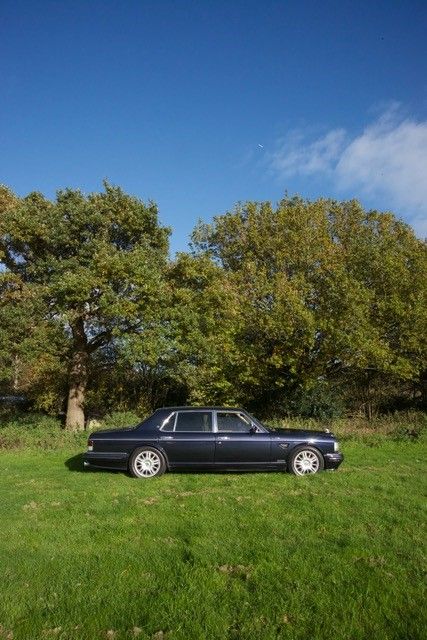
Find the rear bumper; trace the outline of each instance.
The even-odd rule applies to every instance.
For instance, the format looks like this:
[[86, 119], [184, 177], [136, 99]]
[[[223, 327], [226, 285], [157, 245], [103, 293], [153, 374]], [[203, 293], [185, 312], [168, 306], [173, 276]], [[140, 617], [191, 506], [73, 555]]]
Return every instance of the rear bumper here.
[[128, 454], [123, 452], [99, 452], [95, 451], [89, 452], [89, 451], [83, 454], [83, 463], [85, 468], [98, 468], [113, 469], [126, 470], [128, 465]]
[[334, 453], [328, 453], [324, 454], [325, 465], [325, 469], [334, 470], [338, 468], [341, 464], [343, 462], [344, 458], [343, 454], [341, 452], [338, 452]]

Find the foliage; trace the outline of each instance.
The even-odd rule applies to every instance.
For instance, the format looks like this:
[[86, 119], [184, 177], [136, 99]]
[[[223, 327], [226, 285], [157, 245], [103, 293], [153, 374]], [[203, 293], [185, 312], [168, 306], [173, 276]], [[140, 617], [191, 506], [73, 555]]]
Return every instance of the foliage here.
[[[236, 308], [233, 359], [223, 358], [221, 375], [232, 384], [238, 397], [264, 413], [285, 408], [287, 400], [317, 386], [322, 379], [367, 374], [367, 386], [376, 375], [390, 376], [400, 380], [419, 380], [423, 374], [427, 357], [427, 246], [415, 237], [411, 229], [389, 213], [365, 212], [356, 201], [340, 203], [322, 199], [312, 202], [296, 198], [284, 198], [274, 210], [270, 203], [250, 202], [236, 207], [233, 211], [215, 218], [212, 224], [200, 223], [192, 236], [195, 256], [205, 256], [224, 271], [229, 286], [235, 289]], [[368, 414], [372, 413], [372, 398], [368, 397], [366, 404]], [[217, 341], [218, 348], [222, 349], [222, 334]]]
[[107, 415], [103, 420], [102, 423], [103, 428], [110, 429], [116, 428], [127, 427], [135, 426], [141, 422], [141, 417], [135, 413], [130, 411], [117, 412], [117, 411]]
[[268, 202], [245, 202], [207, 224], [200, 222], [193, 233], [191, 251], [167, 260], [168, 230], [159, 224], [156, 205], [143, 202], [106, 183], [103, 192], [86, 196], [77, 190], [63, 189], [52, 202], [36, 192], [20, 199], [5, 187], [0, 189], [0, 318], [0, 393], [26, 395], [36, 408], [55, 415], [67, 409], [67, 427], [83, 427], [85, 417], [102, 417], [115, 411], [131, 411], [143, 416], [161, 404], [209, 404], [244, 405], [262, 418], [298, 415], [326, 420], [342, 415], [375, 417], [394, 409], [427, 408], [427, 245], [415, 237], [411, 228], [390, 214], [364, 210], [357, 201], [343, 202], [285, 197], [275, 206]]
[[[67, 426], [82, 428], [84, 419], [83, 413], [91, 355], [99, 350], [104, 351], [107, 358], [109, 348], [117, 349], [123, 336], [133, 332], [143, 334], [150, 325], [156, 322], [163, 284], [163, 274], [166, 264], [169, 230], [159, 225], [156, 206], [152, 203], [147, 206], [138, 199], [124, 194], [122, 190], [105, 183], [103, 192], [86, 196], [78, 190], [67, 189], [59, 192], [54, 202], [48, 200], [38, 193], [32, 193], [24, 198], [18, 198], [5, 189], [0, 192], [0, 259], [16, 284], [22, 304], [29, 299], [43, 301], [43, 318], [58, 326], [67, 340], [66, 370], [69, 376], [69, 389]], [[4, 311], [10, 312], [10, 304]]]
[[322, 421], [331, 420], [340, 417], [344, 414], [344, 405], [342, 397], [337, 389], [321, 379], [317, 384], [306, 390], [302, 389], [293, 398], [289, 408], [291, 413], [299, 415], [303, 417], [312, 418]]
[[242, 301], [238, 296], [238, 292], [228, 278], [226, 273], [205, 255], [195, 256], [180, 253], [171, 268], [170, 279], [172, 286], [170, 329], [173, 340], [173, 352], [172, 369], [177, 379], [186, 386], [188, 400], [195, 404], [236, 404], [238, 397], [234, 384], [227, 373], [227, 367], [231, 368], [238, 359], [236, 336], [239, 326]]
[[45, 308], [41, 300], [27, 290], [23, 291], [20, 280], [8, 272], [1, 272], [0, 277], [0, 390], [17, 395], [25, 394], [27, 398], [35, 400], [38, 408], [59, 410], [61, 403], [60, 399], [66, 386], [66, 381], [61, 360], [65, 356], [67, 348], [65, 336], [56, 323], [45, 316]]
[[[52, 416], [38, 413], [18, 411], [10, 412], [3, 411], [0, 417], [0, 449], [10, 449], [50, 451], [78, 447], [84, 450], [87, 440], [87, 433], [81, 432], [75, 432], [64, 429], [61, 420]], [[141, 422], [141, 417], [132, 412], [114, 412], [90, 425], [90, 431], [134, 426]]]
[[0, 449], [38, 449], [41, 451], [48, 451], [72, 447], [84, 447], [86, 443], [87, 435], [80, 433], [69, 432], [63, 429], [60, 421], [53, 417], [35, 413], [18, 413], [6, 419], [4, 416], [0, 424]]

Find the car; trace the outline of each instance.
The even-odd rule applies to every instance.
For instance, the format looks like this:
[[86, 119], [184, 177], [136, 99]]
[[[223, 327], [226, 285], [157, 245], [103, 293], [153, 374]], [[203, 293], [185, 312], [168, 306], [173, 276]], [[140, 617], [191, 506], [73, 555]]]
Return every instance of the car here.
[[88, 449], [83, 458], [85, 467], [129, 471], [132, 476], [146, 479], [160, 476], [167, 470], [174, 470], [182, 468], [209, 469], [266, 469], [287, 470], [299, 476], [313, 474], [325, 469], [336, 470], [344, 459], [337, 440], [328, 430], [320, 431], [293, 429], [270, 429], [242, 408], [216, 407], [166, 407], [157, 409], [152, 415], [135, 427], [130, 428], [95, 432], [89, 435]]

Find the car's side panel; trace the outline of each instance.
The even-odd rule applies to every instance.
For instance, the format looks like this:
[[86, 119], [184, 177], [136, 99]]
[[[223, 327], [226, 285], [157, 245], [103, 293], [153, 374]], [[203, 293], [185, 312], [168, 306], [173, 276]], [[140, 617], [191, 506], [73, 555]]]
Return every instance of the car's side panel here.
[[271, 435], [271, 458], [272, 462], [286, 460], [287, 462], [295, 448], [304, 445], [311, 446], [317, 448], [324, 458], [327, 453], [333, 454], [334, 450], [334, 444], [332, 439], [330, 440], [321, 439], [317, 437], [309, 438], [303, 438], [298, 435], [277, 435], [273, 432]]
[[300, 439], [288, 439], [272, 434], [271, 439], [271, 461], [276, 462], [287, 461], [293, 449], [298, 446], [304, 444], [304, 440]]
[[218, 432], [216, 435], [215, 458], [215, 465], [230, 465], [231, 462], [237, 466], [253, 463], [268, 464], [271, 462], [270, 448], [270, 435], [266, 433], [224, 433]]
[[84, 456], [84, 466], [89, 467], [120, 470], [126, 470], [128, 463], [128, 454], [121, 452], [86, 452]]
[[163, 433], [159, 438], [159, 443], [166, 453], [170, 466], [197, 465], [206, 465], [213, 464], [215, 447], [215, 433], [178, 432]]
[[201, 466], [212, 465], [214, 461], [215, 441], [215, 435], [213, 431], [213, 413], [209, 410], [192, 410], [188, 411], [177, 411], [173, 425], [168, 423], [168, 430], [163, 429], [159, 431], [159, 442], [166, 452], [170, 466]]
[[136, 429], [125, 431], [116, 431], [109, 434], [105, 433], [93, 434], [92, 438], [94, 450], [85, 454], [85, 462], [86, 466], [92, 466], [102, 468], [127, 469], [129, 457], [136, 448], [147, 446], [158, 446], [158, 432], [153, 430], [141, 431]]

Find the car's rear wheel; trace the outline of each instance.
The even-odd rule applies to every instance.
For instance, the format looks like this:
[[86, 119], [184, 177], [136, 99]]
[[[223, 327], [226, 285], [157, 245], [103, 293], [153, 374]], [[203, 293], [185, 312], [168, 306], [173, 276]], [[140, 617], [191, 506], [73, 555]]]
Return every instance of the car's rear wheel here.
[[129, 462], [129, 470], [132, 476], [136, 478], [144, 478], [146, 479], [160, 476], [166, 471], [166, 463], [161, 453], [153, 448], [145, 447], [134, 450]]
[[307, 446], [300, 447], [293, 452], [290, 458], [289, 464], [289, 468], [292, 473], [300, 476], [318, 473], [324, 469], [324, 462], [323, 457], [318, 450], [313, 447]]

